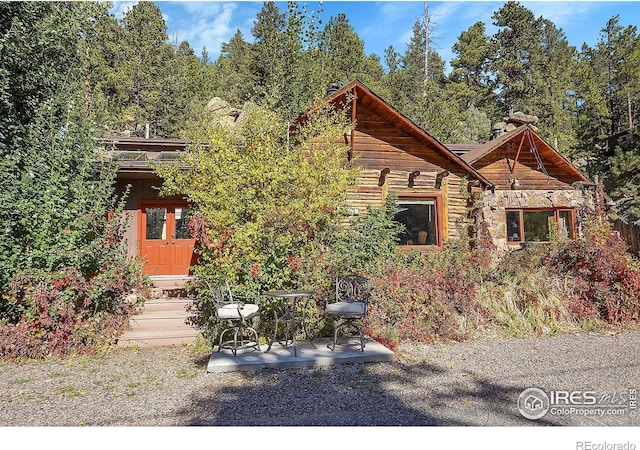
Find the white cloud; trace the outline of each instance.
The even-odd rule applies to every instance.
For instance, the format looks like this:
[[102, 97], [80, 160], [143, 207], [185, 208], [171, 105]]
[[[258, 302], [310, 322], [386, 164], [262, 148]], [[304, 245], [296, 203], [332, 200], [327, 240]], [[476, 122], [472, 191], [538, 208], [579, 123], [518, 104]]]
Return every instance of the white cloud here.
[[179, 29], [178, 34], [180, 41], [187, 40], [193, 49], [198, 53], [205, 47], [211, 56], [217, 55], [222, 43], [229, 40], [235, 31], [232, 25], [233, 14], [236, 8], [236, 4], [226, 3], [217, 3], [213, 2], [204, 4], [199, 2], [191, 4], [186, 3], [186, 12], [192, 17], [192, 21], [187, 28]]
[[587, 15], [593, 8], [599, 6], [594, 2], [578, 2], [574, 1], [564, 2], [553, 2], [538, 1], [534, 2], [524, 2], [523, 5], [534, 13], [535, 17], [542, 17], [549, 20], [554, 23], [556, 27], [563, 29], [576, 23], [580, 17]]
[[179, 42], [186, 41], [198, 56], [205, 46], [210, 57], [213, 61], [219, 56], [221, 44], [230, 40], [239, 28], [246, 40], [251, 38], [250, 31], [257, 12], [263, 4], [256, 2], [237, 2], [201, 1], [193, 2], [188, 1], [184, 2], [155, 2], [169, 18], [166, 22], [170, 39]]
[[115, 1], [112, 9], [110, 10], [118, 20], [121, 20], [128, 11], [139, 2], [137, 1]]

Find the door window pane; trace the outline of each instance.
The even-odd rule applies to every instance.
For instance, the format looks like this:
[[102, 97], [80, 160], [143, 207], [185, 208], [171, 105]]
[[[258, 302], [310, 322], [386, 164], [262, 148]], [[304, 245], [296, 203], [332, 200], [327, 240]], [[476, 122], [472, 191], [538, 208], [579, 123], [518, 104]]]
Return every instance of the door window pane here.
[[406, 230], [400, 235], [399, 245], [437, 245], [437, 216], [435, 199], [424, 199], [426, 200], [413, 201], [399, 200], [398, 205], [399, 212], [395, 215], [394, 220], [404, 225]]
[[167, 208], [146, 208], [146, 240], [155, 240], [166, 239], [166, 228]]
[[184, 207], [182, 208], [175, 208], [176, 235], [176, 239], [191, 239], [191, 236], [189, 228], [189, 222], [193, 216], [193, 212], [191, 208]]
[[509, 211], [506, 213], [507, 225], [507, 236], [509, 242], [519, 242], [522, 240], [521, 236], [520, 215], [520, 211]]
[[554, 219], [554, 214], [553, 210], [546, 210], [544, 211], [523, 211], [523, 216], [525, 240], [527, 242], [540, 242], [549, 241], [550, 224]]

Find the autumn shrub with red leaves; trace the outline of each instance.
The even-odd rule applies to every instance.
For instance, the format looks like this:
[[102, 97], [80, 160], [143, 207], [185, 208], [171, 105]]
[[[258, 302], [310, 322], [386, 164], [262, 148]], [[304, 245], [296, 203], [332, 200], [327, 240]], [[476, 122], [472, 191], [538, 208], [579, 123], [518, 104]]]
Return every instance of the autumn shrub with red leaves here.
[[1, 302], [3, 321], [0, 325], [0, 356], [6, 358], [42, 358], [48, 356], [60, 356], [91, 353], [113, 342], [114, 338], [121, 333], [137, 304], [126, 300], [127, 293], [136, 292], [143, 298], [148, 295], [149, 288], [144, 279], [140, 277], [134, 264], [120, 265], [112, 261], [102, 265], [97, 272], [87, 275], [82, 274], [77, 268], [64, 267], [57, 271], [31, 270], [20, 272], [14, 278], [7, 293], [3, 294]]
[[474, 328], [490, 320], [492, 314], [478, 302], [479, 289], [484, 272], [488, 267], [488, 253], [483, 249], [472, 249], [459, 242], [452, 242], [439, 249], [424, 252], [414, 251], [399, 254], [385, 265], [381, 274], [373, 277], [372, 282], [373, 297], [366, 323], [367, 333], [389, 347], [394, 347], [401, 341], [431, 342], [467, 339]]
[[555, 240], [548, 244], [530, 246], [520, 250], [509, 252], [500, 260], [492, 274], [492, 282], [496, 285], [504, 284], [505, 280], [522, 279], [526, 277], [529, 284], [538, 286], [539, 293], [551, 294], [560, 300], [561, 306], [568, 311], [572, 324], [578, 327], [597, 324], [601, 326], [632, 326], [640, 320], [640, 264], [627, 250], [627, 244], [614, 230], [605, 215], [590, 215], [582, 221], [582, 238], [571, 241]]
[[549, 248], [548, 257], [548, 265], [559, 274], [569, 279], [571, 283], [564, 283], [565, 288], [562, 294], [570, 309], [579, 318], [590, 317], [612, 324], [625, 325], [640, 320], [640, 264], [627, 251], [627, 245], [619, 235], [614, 232], [609, 222], [601, 218], [594, 218], [584, 224], [584, 239], [562, 243]]
[[392, 348], [402, 341], [429, 342], [468, 339], [477, 328], [500, 329], [507, 334], [547, 333], [607, 326], [625, 327], [637, 324], [640, 318], [640, 263], [627, 252], [627, 246], [604, 217], [593, 216], [583, 221], [583, 238], [572, 241], [555, 240], [547, 244], [529, 246], [516, 251], [511, 251], [496, 259], [491, 256], [492, 248], [471, 248], [460, 242], [447, 243], [442, 249], [423, 252], [413, 251], [401, 253], [385, 264], [383, 272], [372, 277], [373, 293], [369, 316], [366, 321], [366, 331], [375, 339]]
[[0, 324], [0, 356], [7, 358], [36, 358], [92, 353], [111, 342], [122, 330], [136, 305], [125, 301], [125, 295], [138, 287], [143, 294], [147, 286], [142, 285], [132, 286], [121, 272], [121, 268], [105, 267], [99, 272], [87, 278], [75, 268], [63, 268], [55, 273], [39, 270], [25, 271], [15, 276], [8, 293], [3, 295], [5, 324]]

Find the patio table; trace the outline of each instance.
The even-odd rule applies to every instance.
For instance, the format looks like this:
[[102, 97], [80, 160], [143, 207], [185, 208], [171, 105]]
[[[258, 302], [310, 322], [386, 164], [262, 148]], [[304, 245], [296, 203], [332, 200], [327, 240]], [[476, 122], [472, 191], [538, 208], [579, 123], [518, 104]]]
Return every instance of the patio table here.
[[274, 308], [274, 333], [265, 353], [270, 351], [273, 344], [277, 340], [278, 326], [280, 322], [286, 323], [286, 331], [284, 345], [282, 341], [277, 341], [284, 346], [288, 346], [290, 340], [294, 351], [294, 356], [297, 356], [297, 347], [295, 338], [298, 324], [302, 325], [305, 335], [315, 349], [315, 347], [305, 326], [304, 315], [309, 305], [309, 299], [313, 296], [314, 292], [305, 290], [277, 290], [264, 293], [265, 297], [278, 298], [282, 300], [281, 306], [280, 316], [278, 316], [278, 307]]

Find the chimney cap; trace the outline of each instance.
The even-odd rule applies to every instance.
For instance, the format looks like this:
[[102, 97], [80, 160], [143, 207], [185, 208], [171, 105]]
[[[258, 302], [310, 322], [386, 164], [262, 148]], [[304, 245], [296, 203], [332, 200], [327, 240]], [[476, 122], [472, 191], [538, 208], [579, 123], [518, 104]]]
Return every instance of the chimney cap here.
[[338, 83], [328, 83], [326, 87], [326, 95], [328, 96], [336, 92], [340, 89], [340, 84]]

